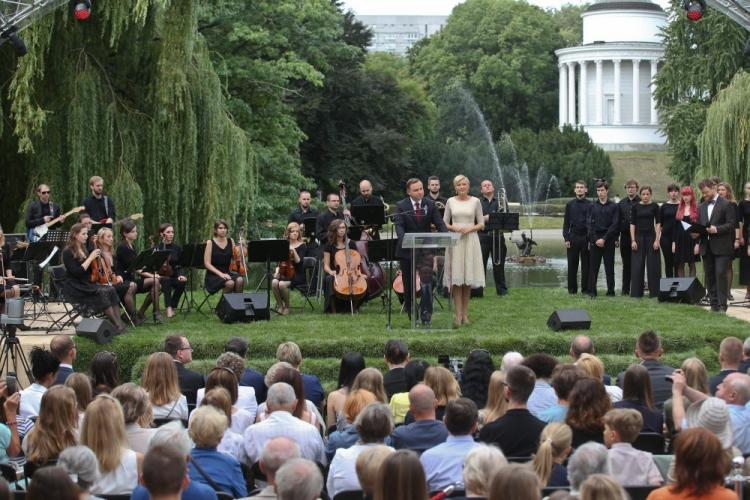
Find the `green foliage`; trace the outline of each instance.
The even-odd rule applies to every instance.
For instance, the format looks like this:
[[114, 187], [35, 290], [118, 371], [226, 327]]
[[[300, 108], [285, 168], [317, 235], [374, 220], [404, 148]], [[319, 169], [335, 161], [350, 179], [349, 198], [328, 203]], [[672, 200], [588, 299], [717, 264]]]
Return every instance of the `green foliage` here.
[[581, 5], [577, 5], [565, 4], [558, 10], [553, 10], [549, 11], [557, 30], [562, 38], [563, 44], [560, 48], [576, 46], [582, 44], [583, 21], [581, 14], [585, 11], [588, 6], [587, 4]]
[[668, 13], [671, 21], [664, 30], [665, 55], [664, 62], [656, 76], [655, 98], [672, 157], [671, 173], [683, 183], [693, 182], [700, 161], [696, 142], [705, 124], [706, 110], [719, 91], [727, 85], [739, 68], [750, 69], [750, 63], [743, 55], [747, 33], [743, 28], [726, 16], [709, 8], [700, 22], [691, 22], [685, 17], [682, 0], [672, 0]]

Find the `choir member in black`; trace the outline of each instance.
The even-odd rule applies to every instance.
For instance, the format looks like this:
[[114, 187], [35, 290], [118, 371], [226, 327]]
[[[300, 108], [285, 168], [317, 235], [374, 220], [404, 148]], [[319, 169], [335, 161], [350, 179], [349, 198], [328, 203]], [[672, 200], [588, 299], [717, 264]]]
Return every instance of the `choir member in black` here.
[[[505, 278], [504, 270], [504, 266], [507, 253], [507, 249], [504, 234], [500, 231], [482, 230], [478, 232], [482, 255], [482, 262], [486, 265], [488, 258], [491, 258], [493, 274], [497, 295], [507, 295], [508, 291]], [[480, 199], [485, 227], [489, 220], [489, 214], [502, 211], [498, 199], [494, 196], [495, 192], [493, 183], [489, 180], [484, 179], [481, 183], [480, 187], [481, 193]]]
[[[373, 188], [371, 182], [365, 179], [360, 182], [359, 185], [360, 195], [355, 198], [351, 203], [351, 206], [375, 206], [384, 207], [384, 203], [381, 197], [377, 197], [373, 195]], [[375, 225], [373, 226], [369, 226], [367, 227], [369, 235], [375, 240], [379, 240], [380, 238], [379, 230], [382, 225]]]
[[740, 284], [746, 286], [746, 290], [745, 301], [750, 300], [750, 181], [744, 184], [744, 191], [745, 199], [738, 204], [738, 218], [741, 226], [740, 241], [741, 245], [740, 252]]
[[298, 206], [288, 217], [288, 222], [295, 222], [301, 226], [304, 225], [304, 219], [312, 217], [318, 217], [318, 212], [311, 205], [311, 193], [305, 189], [299, 192]]
[[[323, 248], [323, 259], [324, 281], [323, 285], [325, 300], [325, 311], [335, 313], [340, 311], [350, 313], [348, 301], [345, 303], [337, 298], [334, 291], [334, 281], [337, 275], [338, 267], [335, 261], [335, 257], [338, 252], [347, 248], [346, 241], [346, 235], [347, 227], [345, 222], [340, 219], [334, 219], [329, 225], [328, 233], [326, 241], [330, 242]], [[356, 246], [354, 241], [348, 240], [348, 249], [356, 250]], [[359, 306], [359, 302], [355, 300], [353, 305], [355, 312]]]
[[137, 326], [143, 322], [137, 317], [135, 309], [135, 296], [137, 286], [135, 282], [124, 279], [121, 275], [117, 275], [114, 271], [116, 269], [115, 258], [113, 250], [114, 242], [114, 238], [112, 230], [103, 226], [91, 239], [94, 248], [101, 250], [101, 256], [109, 270], [113, 271], [111, 282], [117, 292], [120, 301], [134, 325]]
[[114, 202], [111, 198], [104, 194], [104, 180], [99, 176], [92, 176], [89, 180], [89, 186], [92, 194], [83, 201], [83, 205], [87, 214], [88, 214], [94, 223], [105, 224], [112, 224], [116, 218], [116, 211]]
[[603, 259], [606, 278], [607, 290], [606, 296], [615, 296], [614, 260], [615, 256], [615, 244], [619, 234], [619, 206], [608, 199], [608, 182], [599, 179], [596, 183], [597, 200], [593, 202], [589, 213], [588, 228], [590, 255], [589, 283], [588, 288], [591, 298], [597, 297], [597, 285], [599, 268]]
[[[207, 241], [204, 256], [204, 265], [206, 272], [204, 286], [209, 293], [215, 293], [222, 289], [224, 293], [242, 292], [244, 285], [244, 277], [235, 272], [229, 271], [232, 263], [235, 244], [232, 238], [228, 238], [228, 225], [223, 219], [217, 219], [213, 226], [213, 238]], [[242, 248], [246, 251], [246, 247]]]
[[640, 202], [640, 198], [638, 195], [638, 182], [633, 179], [627, 180], [624, 186], [627, 196], [619, 201], [620, 221], [620, 234], [619, 243], [622, 266], [622, 295], [629, 295], [630, 291], [631, 277], [631, 262], [632, 258], [630, 228], [632, 207]]
[[644, 276], [645, 271], [649, 290], [649, 296], [653, 298], [658, 296], [661, 272], [660, 247], [661, 225], [659, 206], [655, 203], [651, 202], [652, 190], [650, 186], [645, 185], [640, 188], [640, 202], [632, 207], [630, 221], [630, 233], [632, 254], [631, 258], [632, 272], [631, 276], [630, 297], [643, 297], [645, 285]]
[[159, 297], [161, 290], [158, 274], [153, 274], [149, 272], [138, 271], [134, 273], [129, 269], [138, 256], [133, 245], [138, 236], [136, 224], [130, 219], [123, 221], [120, 226], [121, 242], [116, 251], [116, 273], [122, 276], [124, 280], [136, 282], [136, 293], [143, 293], [147, 294], [136, 316], [139, 322], [145, 321], [145, 312], [149, 305], [153, 305], [154, 319], [158, 322], [162, 322], [163, 318], [160, 311], [160, 301]]
[[335, 193], [329, 193], [326, 198], [326, 209], [321, 213], [318, 216], [316, 224], [316, 238], [321, 246], [322, 247], [328, 244], [328, 229], [332, 221], [336, 219], [343, 219], [345, 212], [339, 208], [340, 200], [339, 194]]
[[436, 176], [430, 176], [428, 179], [428, 196], [432, 201], [436, 203], [438, 207], [441, 211], [441, 217], [446, 205], [448, 199], [441, 195], [440, 192], [441, 187], [439, 178]]
[[95, 313], [103, 312], [115, 327], [118, 333], [122, 333], [126, 328], [121, 319], [117, 292], [114, 287], [107, 285], [98, 285], [91, 282], [91, 265], [93, 260], [101, 256], [101, 250], [95, 248], [90, 254], [86, 248], [86, 243], [88, 239], [88, 229], [85, 224], [78, 223], [72, 226], [67, 244], [62, 254], [62, 258], [67, 274], [64, 293], [66, 297], [75, 302], [87, 306]]
[[[728, 295], [728, 300], [734, 300], [731, 291], [733, 280], [733, 259], [739, 256], [739, 252], [741, 240], [741, 230], [739, 216], [736, 218], [735, 237], [734, 244], [735, 254], [729, 261], [727, 271], [727, 278], [729, 294]], [[717, 185], [717, 191], [720, 196], [728, 201], [738, 214], [738, 205], [735, 199], [731, 185], [726, 182], [719, 182]]]
[[[61, 208], [59, 204], [53, 203], [50, 199], [51, 190], [47, 184], [40, 184], [36, 189], [36, 194], [39, 198], [29, 204], [26, 214], [26, 226], [27, 230], [31, 230], [39, 226], [49, 222], [61, 215]], [[60, 226], [61, 221], [50, 227], [49, 229], [53, 229]]]
[[680, 187], [673, 183], [668, 185], [667, 189], [668, 195], [668, 200], [660, 206], [660, 219], [662, 224], [662, 228], [660, 242], [660, 249], [663, 254], [665, 277], [675, 277], [675, 268], [674, 255], [672, 250], [675, 227], [677, 223], [677, 215], [680, 199]]
[[164, 301], [168, 318], [172, 318], [175, 314], [174, 310], [179, 306], [180, 299], [185, 289], [187, 278], [183, 273], [179, 264], [182, 248], [174, 242], [175, 231], [172, 224], [168, 223], [162, 223], [159, 227], [159, 235], [161, 243], [158, 245], [157, 250], [170, 250], [169, 265], [164, 267], [165, 272], [160, 273], [160, 283], [164, 297]]
[[577, 275], [580, 259], [581, 271], [581, 292], [589, 295], [589, 270], [588, 225], [588, 220], [591, 203], [586, 197], [587, 187], [584, 181], [577, 180], [574, 189], [576, 198], [566, 204], [563, 225], [563, 235], [565, 242], [567, 258], [568, 290], [569, 294], [576, 294], [578, 290], [577, 281]]
[[276, 311], [282, 315], [288, 315], [290, 310], [290, 288], [297, 285], [304, 285], [306, 281], [303, 264], [304, 259], [308, 253], [308, 247], [302, 240], [301, 230], [300, 225], [295, 222], [291, 222], [287, 225], [284, 236], [289, 242], [290, 258], [293, 262], [294, 274], [291, 280], [285, 276], [281, 276], [279, 272], [279, 267], [276, 268], [272, 282], [272, 289], [274, 297], [276, 301]]
[[[693, 189], [689, 186], [684, 186], [681, 191], [681, 198], [676, 215], [676, 223], [674, 227], [672, 249], [676, 270], [676, 276], [681, 277], [685, 277], [685, 265], [689, 266], [687, 276], [694, 277], [696, 274], [696, 262], [698, 258], [699, 250], [699, 243], [690, 236], [683, 224], [693, 224], [697, 222], [698, 218], [698, 211], [696, 198]], [[662, 232], [663, 234], [665, 221], [662, 221], [663, 225]]]
[[2, 267], [2, 274], [0, 274], [0, 290], [2, 290], [2, 296], [0, 296], [0, 300], [2, 307], [0, 307], [0, 311], [4, 310], [4, 303], [6, 298], [15, 298], [20, 296], [20, 287], [16, 284], [11, 267], [10, 262], [11, 250], [10, 245], [6, 244], [5, 236], [2, 227], [0, 227], [0, 264]]

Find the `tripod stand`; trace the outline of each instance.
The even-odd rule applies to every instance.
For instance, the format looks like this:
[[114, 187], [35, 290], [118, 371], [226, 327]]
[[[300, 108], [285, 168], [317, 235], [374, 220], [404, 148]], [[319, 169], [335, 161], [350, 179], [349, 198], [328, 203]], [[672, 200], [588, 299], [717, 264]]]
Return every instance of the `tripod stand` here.
[[0, 374], [19, 373], [19, 363], [30, 382], [34, 380], [31, 372], [30, 365], [20, 344], [20, 341], [16, 335], [16, 325], [2, 323], [2, 329], [0, 341]]

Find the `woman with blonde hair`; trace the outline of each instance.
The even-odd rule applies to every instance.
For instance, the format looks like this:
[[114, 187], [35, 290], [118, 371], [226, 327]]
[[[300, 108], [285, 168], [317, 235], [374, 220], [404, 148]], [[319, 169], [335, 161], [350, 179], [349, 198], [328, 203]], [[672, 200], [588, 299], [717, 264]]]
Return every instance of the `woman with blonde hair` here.
[[282, 315], [288, 315], [290, 303], [290, 289], [296, 285], [303, 285], [307, 282], [304, 272], [303, 263], [304, 259], [308, 254], [308, 246], [302, 241], [301, 228], [299, 224], [295, 222], [290, 222], [287, 226], [284, 232], [284, 237], [289, 243], [289, 258], [288, 263], [293, 264], [289, 272], [293, 272], [292, 276], [280, 274], [280, 267], [276, 268], [272, 282], [272, 289], [274, 297], [276, 301], [276, 311]]
[[366, 390], [375, 395], [377, 401], [384, 403], [388, 403], [384, 386], [383, 376], [381, 372], [375, 368], [369, 367], [361, 371], [355, 378], [351, 391], [362, 389]]
[[75, 393], [80, 420], [82, 422], [83, 415], [87, 407], [93, 399], [92, 392], [92, 382], [90, 377], [84, 373], [72, 373], [67, 378], [64, 384], [67, 387], [71, 388]]
[[534, 472], [524, 464], [517, 464], [513, 463], [500, 468], [491, 480], [489, 488], [488, 500], [501, 500], [505, 499], [522, 500], [541, 500], [541, 492], [538, 479]]
[[143, 373], [142, 386], [148, 393], [152, 408], [153, 418], [163, 420], [179, 420], [188, 421], [188, 410], [186, 397], [180, 391], [177, 371], [173, 358], [165, 352], [158, 352], [150, 355], [147, 359]]
[[[441, 366], [432, 366], [426, 370], [423, 383], [432, 389], [435, 395], [437, 401], [436, 414], [436, 419], [442, 422], [448, 402], [457, 399], [461, 396], [461, 390], [459, 385], [451, 371]], [[410, 410], [405, 417], [405, 425], [414, 422], [414, 418]]]
[[355, 465], [356, 474], [359, 481], [364, 498], [372, 498], [376, 485], [377, 476], [382, 463], [395, 451], [390, 447], [384, 445], [380, 446], [375, 446], [364, 451], [358, 455]]
[[375, 396], [372, 392], [362, 389], [358, 389], [350, 392], [345, 401], [343, 409], [343, 416], [348, 424], [340, 431], [334, 431], [329, 436], [325, 452], [330, 464], [338, 448], [348, 448], [356, 443], [360, 438], [354, 423], [357, 417], [368, 405], [377, 401]]
[[532, 465], [534, 471], [539, 478], [542, 487], [560, 487], [569, 486], [566, 469], [563, 464], [572, 450], [572, 430], [568, 425], [560, 423], [550, 423], [543, 429], [538, 450], [533, 458]]
[[[708, 395], [709, 393], [708, 375], [706, 366], [699, 358], [691, 357], [682, 362], [681, 369], [686, 381], [687, 386]], [[663, 406], [664, 422], [670, 435], [674, 438], [677, 434], [673, 418], [673, 399], [670, 398], [665, 401]], [[683, 407], [687, 408], [691, 402], [683, 395]], [[670, 449], [673, 445], [673, 440], [670, 440]]]
[[22, 442], [22, 446], [27, 460], [36, 465], [41, 466], [52, 460], [56, 460], [64, 448], [77, 445], [77, 432], [78, 424], [77, 403], [74, 391], [68, 387], [62, 386], [53, 386], [42, 395], [39, 415], [35, 425]]
[[506, 373], [501, 370], [495, 370], [491, 375], [488, 388], [487, 401], [485, 407], [479, 411], [479, 425], [480, 427], [496, 420], [504, 415], [507, 410], [508, 403], [504, 396], [504, 390], [506, 377]]
[[630, 498], [622, 487], [613, 477], [603, 474], [591, 474], [581, 485], [579, 495], [580, 500], [627, 500]]
[[[604, 364], [597, 356], [590, 354], [584, 353], [579, 358], [574, 365], [582, 371], [584, 376], [587, 376], [603, 382], [604, 370]], [[615, 385], [605, 385], [605, 390], [610, 397], [612, 404], [621, 401], [623, 396], [623, 392], [621, 388]]]
[[453, 328], [469, 324], [468, 313], [469, 300], [472, 287], [485, 287], [485, 266], [482, 260], [482, 254], [478, 232], [484, 229], [484, 217], [481, 203], [478, 198], [471, 196], [469, 192], [470, 185], [467, 176], [459, 175], [454, 178], [453, 183], [456, 195], [448, 199], [445, 205], [444, 221], [449, 232], [457, 232], [461, 235], [457, 245], [446, 249], [445, 262], [444, 284], [451, 289], [455, 310]]
[[87, 407], [81, 431], [81, 444], [89, 447], [96, 455], [101, 475], [91, 489], [93, 495], [120, 495], [129, 494], [137, 486], [143, 455], [127, 448], [128, 444], [124, 416], [120, 403], [110, 395], [101, 394]]
[[217, 447], [217, 451], [230, 455], [239, 461], [242, 457], [242, 449], [243, 439], [242, 435], [235, 432], [231, 429], [232, 415], [231, 397], [228, 391], [222, 387], [217, 387], [208, 391], [202, 401], [200, 406], [210, 406], [222, 412], [227, 418], [228, 426], [224, 433], [221, 441]]
[[507, 461], [501, 450], [495, 446], [483, 444], [477, 444], [465, 457], [462, 475], [465, 487], [465, 494], [466, 498], [485, 498], [488, 493], [490, 481], [501, 467], [507, 465]]

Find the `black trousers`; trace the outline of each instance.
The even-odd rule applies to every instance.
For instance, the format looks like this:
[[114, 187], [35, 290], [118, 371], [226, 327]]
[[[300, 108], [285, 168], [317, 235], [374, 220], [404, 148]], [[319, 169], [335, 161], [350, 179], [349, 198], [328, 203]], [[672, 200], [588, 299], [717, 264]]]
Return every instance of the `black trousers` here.
[[727, 271], [732, 255], [716, 255], [711, 252], [710, 248], [706, 248], [706, 253], [702, 256], [708, 293], [712, 309], [720, 308], [726, 311], [727, 305], [727, 300], [729, 289], [729, 285], [727, 279]]
[[177, 308], [181, 297], [185, 289], [186, 282], [180, 282], [176, 276], [170, 277], [160, 277], [160, 283], [162, 288], [162, 292], [164, 296], [165, 307]]
[[594, 240], [590, 246], [590, 255], [589, 260], [590, 264], [589, 273], [589, 282], [588, 289], [591, 296], [597, 296], [597, 289], [598, 273], [603, 259], [607, 288], [607, 295], [614, 295], [615, 283], [614, 267], [615, 253], [615, 241], [605, 241], [604, 247], [598, 247]]
[[[419, 314], [419, 319], [423, 321], [431, 321], [433, 309], [432, 286], [432, 278], [434, 254], [432, 252], [423, 250], [417, 250], [415, 254], [416, 259], [415, 268], [419, 276], [421, 283], [421, 296], [418, 308]], [[412, 285], [413, 281], [411, 269], [412, 259], [400, 259], [400, 268], [401, 268], [404, 291], [405, 310], [411, 315]]]
[[660, 246], [664, 261], [664, 267], [665, 277], [670, 278], [676, 276], [675, 260], [674, 255], [672, 248], [673, 241], [671, 237], [662, 236], [660, 239]]
[[622, 295], [629, 295], [631, 283], [631, 263], [632, 255], [630, 234], [629, 231], [625, 232], [620, 232], [620, 251], [622, 266], [622, 274], [621, 291]]
[[503, 295], [508, 292], [504, 272], [507, 249], [504, 235], [498, 231], [494, 231], [489, 233], [479, 233], [479, 238], [482, 255], [482, 261], [485, 266], [489, 257], [492, 258], [492, 265], [493, 277], [497, 293]]
[[577, 277], [580, 259], [581, 271], [581, 289], [582, 293], [588, 293], [589, 277], [589, 258], [588, 239], [586, 234], [581, 235], [571, 234], [569, 239], [570, 247], [566, 249], [568, 278], [568, 292], [574, 294], [578, 292]]
[[632, 253], [631, 261], [632, 265], [630, 292], [630, 297], [643, 297], [645, 288], [644, 279], [644, 271], [648, 282], [649, 294], [650, 297], [657, 297], [659, 293], [659, 284], [661, 273], [661, 259], [659, 250], [654, 250], [653, 246], [655, 239], [655, 233], [636, 233], [636, 241], [638, 245], [638, 249]]

